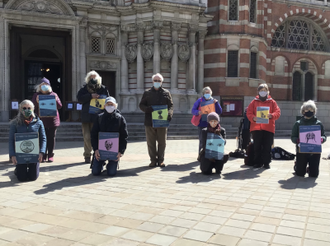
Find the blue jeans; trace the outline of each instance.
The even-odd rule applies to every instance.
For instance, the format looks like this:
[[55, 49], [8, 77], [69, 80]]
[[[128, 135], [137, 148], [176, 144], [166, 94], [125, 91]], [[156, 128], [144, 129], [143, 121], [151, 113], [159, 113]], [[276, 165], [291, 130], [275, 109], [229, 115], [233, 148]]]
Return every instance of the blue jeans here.
[[[103, 163], [104, 165], [105, 161], [99, 161], [94, 157], [92, 165], [92, 174], [96, 176], [100, 175], [102, 171], [103, 167]], [[111, 161], [109, 160], [107, 165], [106, 167], [108, 176], [115, 176], [117, 172], [118, 161]]]

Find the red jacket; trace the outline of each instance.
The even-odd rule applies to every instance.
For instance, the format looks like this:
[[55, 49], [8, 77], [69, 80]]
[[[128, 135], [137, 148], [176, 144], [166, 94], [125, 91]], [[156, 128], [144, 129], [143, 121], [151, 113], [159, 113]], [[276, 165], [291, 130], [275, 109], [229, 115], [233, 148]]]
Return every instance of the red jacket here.
[[[250, 127], [250, 131], [258, 131], [263, 130], [275, 133], [275, 121], [279, 118], [281, 113], [279, 108], [275, 100], [273, 100], [270, 95], [266, 100], [267, 101], [261, 101], [257, 95], [256, 98], [252, 100], [248, 107], [247, 112], [247, 116], [249, 120], [251, 123]], [[269, 112], [272, 116], [271, 120], [270, 118], [268, 124], [258, 124], [252, 119], [257, 116], [256, 115], [257, 107], [260, 106], [266, 106], [270, 108]]]

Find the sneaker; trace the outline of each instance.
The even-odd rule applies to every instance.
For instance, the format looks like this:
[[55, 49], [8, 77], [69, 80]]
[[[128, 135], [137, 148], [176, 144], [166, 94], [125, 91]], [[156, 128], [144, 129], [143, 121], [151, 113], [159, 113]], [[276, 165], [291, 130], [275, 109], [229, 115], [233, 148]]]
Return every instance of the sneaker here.
[[151, 162], [149, 165], [149, 167], [155, 167], [156, 165], [156, 163], [155, 162]]
[[164, 166], [165, 168], [165, 162], [164, 164], [163, 162], [158, 165], [163, 168]]
[[91, 163], [91, 157], [85, 157], [85, 163]]
[[263, 168], [264, 166], [264, 169], [270, 169], [270, 165], [268, 164], [264, 164]]
[[53, 162], [54, 161], [54, 157], [49, 157], [48, 160], [48, 162]]

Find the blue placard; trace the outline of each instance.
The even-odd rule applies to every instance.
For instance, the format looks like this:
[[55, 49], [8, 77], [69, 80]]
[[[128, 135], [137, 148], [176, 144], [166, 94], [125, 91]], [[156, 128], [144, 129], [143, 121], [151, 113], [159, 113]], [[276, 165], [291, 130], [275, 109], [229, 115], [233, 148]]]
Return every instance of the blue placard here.
[[38, 161], [40, 151], [39, 148], [39, 139], [38, 132], [33, 132], [29, 133], [15, 133], [15, 154], [17, 162], [17, 164], [22, 164], [37, 163]]
[[299, 126], [299, 141], [300, 139], [299, 148], [299, 152], [302, 153], [320, 153], [322, 152], [321, 139], [321, 126], [319, 125], [308, 125], [310, 126], [304, 125], [306, 126], [303, 125]]
[[56, 117], [57, 115], [57, 107], [55, 95], [40, 95], [38, 96], [39, 104], [39, 117]]
[[224, 149], [225, 141], [223, 138], [216, 134], [212, 133], [207, 133], [207, 138], [205, 150], [205, 158], [209, 159], [222, 160], [224, 155]]
[[99, 132], [99, 143], [98, 148], [100, 156], [100, 160], [117, 160], [117, 157], [119, 149], [119, 133], [117, 132]]
[[167, 120], [168, 114], [168, 106], [166, 105], [156, 105], [152, 106], [153, 110], [152, 115], [152, 119], [153, 127], [156, 128], [165, 128], [169, 127], [169, 121]]
[[105, 95], [100, 95], [99, 98], [95, 99], [91, 99], [90, 103], [89, 112], [91, 114], [98, 114], [102, 112], [104, 108], [105, 100], [108, 97]]

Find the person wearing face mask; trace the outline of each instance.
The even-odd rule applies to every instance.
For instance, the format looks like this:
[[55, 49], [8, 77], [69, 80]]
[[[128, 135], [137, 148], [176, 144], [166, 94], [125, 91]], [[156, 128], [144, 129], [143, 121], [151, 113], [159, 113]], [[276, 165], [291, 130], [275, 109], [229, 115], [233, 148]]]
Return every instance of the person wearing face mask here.
[[[271, 156], [271, 148], [273, 144], [274, 135], [275, 131], [275, 122], [280, 116], [281, 112], [275, 100], [270, 97], [269, 93], [269, 89], [267, 84], [260, 84], [258, 87], [258, 94], [252, 101], [249, 105], [247, 111], [247, 117], [250, 122], [250, 131], [252, 134], [254, 146], [254, 166], [255, 170], [259, 169], [263, 166], [266, 170], [270, 168]], [[257, 123], [257, 107], [269, 107], [269, 114], [265, 116], [269, 119], [268, 124], [263, 124]]]
[[90, 103], [91, 99], [97, 99], [102, 95], [107, 97], [110, 96], [108, 91], [106, 87], [102, 83], [102, 79], [96, 71], [90, 71], [85, 78], [85, 84], [79, 91], [77, 95], [78, 102], [82, 104], [81, 118], [82, 120], [82, 129], [84, 141], [84, 151], [83, 155], [86, 163], [91, 163], [91, 154], [92, 148], [90, 135], [93, 124], [98, 115], [89, 113]]
[[53, 162], [54, 160], [54, 152], [53, 152], [55, 145], [55, 140], [57, 127], [60, 125], [60, 119], [58, 109], [62, 109], [62, 104], [60, 99], [56, 93], [52, 91], [52, 86], [51, 88], [50, 81], [46, 78], [42, 78], [39, 83], [36, 87], [36, 92], [33, 96], [32, 101], [34, 104], [36, 113], [39, 112], [39, 95], [54, 95], [56, 100], [57, 110], [57, 115], [54, 117], [40, 117], [44, 125], [47, 138], [47, 143], [46, 152], [44, 156], [43, 157], [43, 162], [47, 161], [47, 156], [49, 162]]
[[314, 101], [310, 100], [302, 104], [301, 109], [301, 113], [303, 117], [297, 121], [295, 123], [292, 129], [291, 137], [291, 141], [296, 145], [296, 162], [294, 168], [296, 175], [304, 177], [305, 174], [308, 173], [309, 177], [317, 178], [319, 174], [319, 166], [321, 154], [317, 153], [299, 153], [299, 145], [300, 141], [299, 136], [299, 126], [304, 125], [320, 125], [321, 129], [321, 143], [323, 144], [327, 139], [322, 122], [317, 119], [316, 116], [317, 108]]
[[229, 156], [225, 154], [222, 160], [218, 160], [210, 159], [205, 158], [205, 153], [207, 137], [207, 133], [213, 133], [218, 135], [224, 139], [225, 141], [226, 139], [226, 133], [225, 128], [221, 127], [220, 124], [220, 118], [218, 114], [214, 112], [211, 113], [207, 115], [207, 120], [208, 124], [207, 127], [202, 129], [202, 148], [199, 155], [198, 159], [200, 162], [200, 168], [202, 173], [206, 175], [211, 175], [214, 168], [216, 172], [216, 174], [221, 174], [222, 168], [223, 170], [223, 166], [227, 161]]
[[107, 97], [105, 101], [105, 108], [103, 113], [99, 114], [94, 123], [91, 133], [91, 141], [92, 147], [94, 151], [94, 155], [91, 167], [93, 175], [97, 176], [101, 174], [105, 161], [100, 161], [100, 154], [98, 148], [98, 140], [99, 132], [119, 132], [119, 152], [117, 156], [117, 160], [113, 161], [109, 161], [106, 167], [108, 176], [115, 176], [117, 171], [118, 162], [123, 155], [126, 149], [127, 145], [128, 134], [126, 121], [117, 108], [118, 105], [115, 98], [111, 97]]
[[[222, 111], [222, 109], [218, 101], [217, 100], [212, 98], [212, 91], [210, 87], [204, 87], [202, 91], [202, 97], [197, 100], [194, 104], [192, 108], [191, 113], [196, 116], [201, 115], [203, 114], [201, 110], [201, 103], [203, 102], [212, 100], [214, 104], [215, 112], [219, 115], [221, 115]], [[205, 116], [200, 118], [200, 122], [198, 126], [199, 140], [199, 146], [198, 153], [201, 151], [202, 147], [202, 129], [208, 126], [208, 123], [206, 119], [205, 115]]]
[[[170, 92], [162, 87], [163, 80], [163, 76], [158, 73], [152, 76], [153, 86], [150, 90], [145, 91], [140, 102], [139, 106], [141, 110], [145, 113], [145, 120], [144, 122], [149, 155], [151, 163], [150, 162], [149, 167], [155, 167], [157, 164], [161, 167], [165, 167], [164, 160], [165, 151], [167, 134], [167, 128], [154, 128], [152, 125], [152, 114], [153, 110], [152, 106], [157, 105], [167, 105], [168, 109], [168, 115], [167, 120], [171, 121], [173, 114], [173, 103], [172, 98]], [[156, 142], [158, 142], [158, 147], [157, 149]]]
[[[34, 113], [34, 104], [29, 100], [25, 100], [20, 103], [18, 113], [16, 117], [10, 122], [9, 141], [9, 154], [12, 162], [16, 167], [14, 172], [17, 177], [18, 181], [33, 181], [37, 179], [39, 175], [39, 163], [42, 162], [46, 149], [46, 136], [44, 127], [43, 123]], [[38, 163], [21, 164], [17, 164], [17, 161], [15, 151], [15, 133], [27, 133], [30, 132], [39, 132], [39, 147], [40, 149], [39, 154]]]

